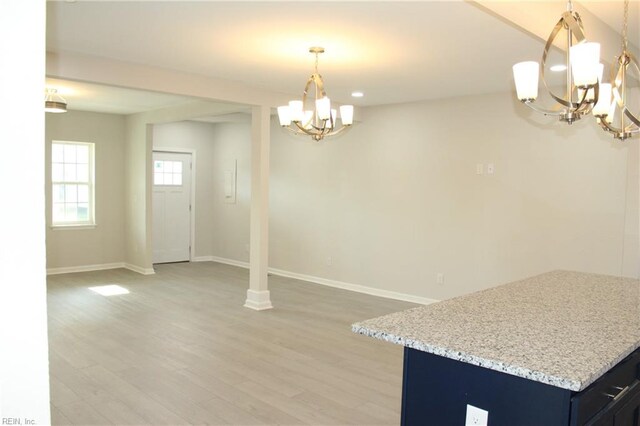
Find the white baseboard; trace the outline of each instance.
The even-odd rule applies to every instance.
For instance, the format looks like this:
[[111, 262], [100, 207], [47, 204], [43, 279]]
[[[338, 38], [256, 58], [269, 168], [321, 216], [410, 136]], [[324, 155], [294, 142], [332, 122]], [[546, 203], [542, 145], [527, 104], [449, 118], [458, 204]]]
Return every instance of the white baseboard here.
[[210, 256], [210, 260], [214, 262], [235, 266], [247, 269], [249, 269], [249, 262], [244, 261], [240, 261], [231, 259], [223, 258], [215, 256]]
[[[269, 268], [269, 272], [274, 275], [301, 280], [327, 286], [371, 295], [375, 296], [421, 304], [430, 304], [438, 301], [438, 300], [402, 293], [334, 280], [273, 268]], [[77, 266], [71, 267], [51, 268], [47, 269], [47, 275], [104, 270], [112, 269], [123, 268], [145, 275], [151, 275], [155, 274], [154, 268], [143, 268], [136, 265], [121, 262], [115, 263]], [[190, 261], [197, 262], [203, 262], [210, 261], [248, 269], [249, 269], [249, 262], [230, 259], [214, 256], [199, 256], [194, 258]]]
[[121, 268], [125, 268], [125, 265], [122, 261], [117, 263], [99, 264], [67, 267], [47, 268], [47, 275], [53, 275], [70, 273], [94, 271], [116, 269]]
[[196, 256], [191, 259], [191, 262], [202, 262], [213, 261], [213, 256]]
[[343, 289], [360, 293], [391, 299], [427, 305], [433, 303], [438, 302], [438, 300], [402, 293], [381, 289], [350, 283], [302, 274], [273, 268], [269, 268], [269, 272], [275, 275], [306, 281], [331, 287]]
[[124, 268], [143, 275], [151, 275], [155, 274], [155, 270], [152, 268], [144, 268], [136, 265], [125, 263]]
[[[343, 289], [356, 292], [385, 298], [427, 305], [433, 303], [438, 302], [439, 300], [386, 290], [350, 283], [323, 278], [274, 268], [268, 268], [269, 273], [279, 276], [301, 280], [331, 287]], [[213, 256], [206, 256], [206, 261], [211, 261], [249, 269], [249, 263], [247, 262]]]
[[53, 275], [70, 273], [85, 272], [105, 270], [124, 268], [144, 275], [156, 274], [153, 268], [141, 268], [141, 267], [123, 262], [116, 262], [116, 263], [85, 265], [68, 267], [50, 268], [47, 269], [47, 275]]

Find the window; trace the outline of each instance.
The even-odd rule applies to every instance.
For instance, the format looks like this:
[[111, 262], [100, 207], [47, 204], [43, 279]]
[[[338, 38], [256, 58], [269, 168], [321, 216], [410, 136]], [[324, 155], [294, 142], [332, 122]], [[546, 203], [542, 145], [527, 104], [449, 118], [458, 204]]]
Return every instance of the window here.
[[182, 186], [182, 161], [176, 161], [154, 160], [154, 185]]
[[52, 141], [52, 175], [52, 226], [94, 225], [94, 143]]

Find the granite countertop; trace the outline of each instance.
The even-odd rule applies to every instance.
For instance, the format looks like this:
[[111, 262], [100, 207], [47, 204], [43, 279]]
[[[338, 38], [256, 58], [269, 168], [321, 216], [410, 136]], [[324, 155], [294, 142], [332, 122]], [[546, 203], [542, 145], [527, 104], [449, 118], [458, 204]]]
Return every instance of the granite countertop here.
[[554, 271], [548, 273], [463, 296], [353, 324], [352, 328], [354, 332], [408, 347], [570, 390], [581, 391], [640, 346], [640, 280], [634, 279], [566, 271]]

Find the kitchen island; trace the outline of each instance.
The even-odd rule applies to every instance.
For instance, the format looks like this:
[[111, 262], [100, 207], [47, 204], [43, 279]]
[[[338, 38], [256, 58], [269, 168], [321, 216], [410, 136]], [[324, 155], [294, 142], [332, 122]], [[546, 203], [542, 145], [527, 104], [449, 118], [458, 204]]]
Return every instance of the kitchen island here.
[[[468, 404], [488, 411], [489, 425], [553, 425], [611, 424], [638, 425], [640, 398], [640, 280], [566, 271], [555, 271], [460, 297], [357, 323], [352, 326], [354, 332], [405, 346], [402, 424], [464, 425]], [[614, 423], [615, 414], [625, 407]]]

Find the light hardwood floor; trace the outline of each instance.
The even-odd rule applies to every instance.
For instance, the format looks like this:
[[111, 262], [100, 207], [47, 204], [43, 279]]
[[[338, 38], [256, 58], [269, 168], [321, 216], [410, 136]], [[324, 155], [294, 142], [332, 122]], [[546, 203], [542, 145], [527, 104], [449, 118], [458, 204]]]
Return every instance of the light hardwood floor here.
[[[270, 277], [271, 298], [276, 309], [258, 312], [243, 307], [248, 281], [248, 270], [211, 262], [156, 265], [156, 275], [144, 276], [125, 270], [105, 271], [49, 276], [48, 288], [51, 402], [53, 424], [221, 424], [244, 425], [270, 424], [287, 425], [398, 425], [400, 418], [402, 347], [351, 334], [350, 323], [415, 306], [409, 303], [384, 299], [275, 276]], [[117, 283], [130, 290], [130, 294], [107, 297], [92, 293], [87, 287]]]

